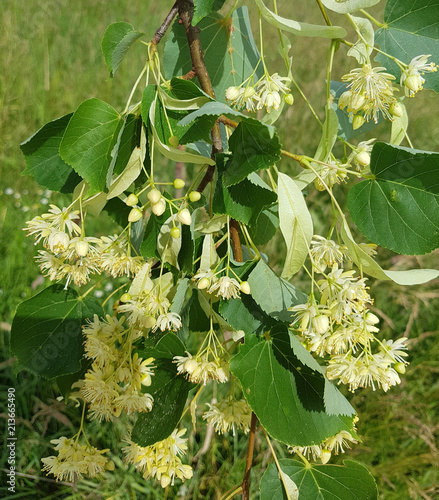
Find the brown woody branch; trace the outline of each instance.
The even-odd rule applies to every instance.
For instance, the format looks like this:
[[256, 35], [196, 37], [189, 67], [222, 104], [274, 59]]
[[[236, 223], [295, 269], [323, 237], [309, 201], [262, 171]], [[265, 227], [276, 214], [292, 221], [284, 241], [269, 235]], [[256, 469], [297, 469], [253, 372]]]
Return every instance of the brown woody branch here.
[[[200, 29], [198, 26], [192, 26], [191, 22], [193, 14], [193, 3], [187, 0], [177, 0], [180, 17], [186, 33], [193, 66], [193, 70], [198, 78], [203, 91], [213, 98], [216, 98], [211, 80], [205, 65], [203, 53], [199, 37]], [[211, 135], [212, 141], [212, 151], [211, 158], [215, 159], [216, 153], [222, 152], [222, 143], [220, 126], [217, 122], [212, 129]], [[215, 166], [209, 165], [205, 175], [199, 185], [197, 191], [202, 192], [209, 182], [213, 180], [215, 170]]]
[[167, 15], [162, 24], [157, 30], [154, 35], [151, 41], [153, 45], [152, 51], [155, 51], [155, 46], [159, 43], [170, 26], [173, 20], [178, 12], [178, 5], [179, 1], [177, 0]]
[[243, 500], [250, 500], [250, 494], [249, 490], [250, 484], [250, 474], [253, 461], [253, 456], [255, 440], [255, 435], [257, 420], [257, 418], [254, 412], [252, 412], [251, 421], [250, 431], [249, 436], [249, 441], [247, 455], [246, 467], [242, 484], [241, 483], [242, 495]]

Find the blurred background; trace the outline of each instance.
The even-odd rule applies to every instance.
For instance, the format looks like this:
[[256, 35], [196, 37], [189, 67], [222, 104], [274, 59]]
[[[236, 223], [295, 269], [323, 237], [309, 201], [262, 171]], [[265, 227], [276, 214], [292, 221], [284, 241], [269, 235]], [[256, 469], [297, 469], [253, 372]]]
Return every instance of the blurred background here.
[[[110, 448], [117, 469], [99, 481], [82, 480], [73, 488], [54, 481], [40, 472], [41, 458], [53, 454], [49, 440], [74, 433], [80, 418], [78, 409], [57, 400], [58, 393], [53, 384], [26, 372], [16, 373], [8, 346], [10, 326], [17, 305], [48, 286], [33, 259], [37, 249], [22, 231], [26, 221], [46, 211], [50, 203], [69, 204], [69, 198], [40, 188], [30, 176], [20, 176], [26, 165], [18, 145], [48, 121], [74, 110], [85, 99], [97, 97], [122, 110], [132, 85], [144, 65], [145, 48], [140, 43], [132, 48], [113, 79], [109, 78], [99, 44], [108, 23], [127, 21], [150, 38], [174, 2], [87, 0], [0, 0], [0, 239], [2, 262], [0, 268], [0, 365], [1, 401], [3, 405], [8, 387], [16, 387], [18, 472], [16, 494], [8, 493], [2, 480], [1, 498], [69, 498], [110, 499], [154, 498], [216, 499], [242, 481], [248, 439], [244, 436], [211, 436], [205, 451], [206, 427], [201, 424], [190, 440], [188, 464], [198, 452], [193, 480], [165, 491], [153, 483], [147, 483], [132, 469], [127, 470], [121, 459], [122, 438], [131, 422], [123, 420], [116, 425], [89, 423], [86, 430], [99, 448]], [[362, 442], [343, 456], [335, 458], [335, 464], [347, 458], [358, 460], [369, 468], [379, 485], [381, 500], [439, 499], [439, 344], [437, 340], [439, 319], [438, 284], [437, 280], [426, 285], [402, 288], [389, 282], [370, 283], [374, 312], [380, 316], [383, 333], [387, 338], [409, 337], [410, 366], [400, 385], [385, 393], [361, 390], [349, 398], [359, 413], [358, 432]], [[327, 41], [291, 37], [294, 75], [322, 119], [323, 113]], [[320, 138], [319, 126], [296, 91], [294, 103], [276, 124], [284, 149], [297, 153], [313, 154]], [[423, 91], [407, 103], [411, 120], [408, 132], [416, 149], [438, 150], [439, 124], [439, 96], [430, 91]], [[323, 23], [317, 4], [308, 0], [286, 1], [278, 1], [279, 14], [302, 21]], [[384, 268], [438, 267], [438, 252], [421, 257], [398, 256], [384, 250], [379, 252], [379, 261]], [[312, 211], [317, 232], [325, 233], [330, 215], [329, 197], [311, 190], [307, 199]], [[252, 483], [252, 498], [256, 498], [259, 480], [271, 458], [263, 437], [257, 434]], [[276, 53], [278, 42], [277, 31], [266, 25], [264, 36], [269, 70], [284, 75], [283, 60]], [[352, 59], [346, 60], [346, 49], [342, 46], [337, 53], [333, 79], [337, 80], [358, 64]], [[264, 251], [271, 256], [274, 268], [282, 262], [284, 249], [281, 238], [275, 238]], [[385, 141], [390, 138], [390, 125], [385, 123], [373, 134]], [[254, 3], [248, 1], [254, 32], [257, 40], [257, 13]], [[345, 26], [354, 42], [352, 31], [343, 17], [332, 14], [333, 23]], [[102, 234], [112, 227], [111, 220], [103, 219], [95, 229]], [[369, 12], [381, 20], [384, 6], [382, 2]], [[7, 449], [2, 446], [0, 469], [6, 469]], [[285, 161], [278, 166], [285, 172], [293, 172], [294, 165]], [[4, 434], [6, 409], [0, 408], [0, 424]], [[98, 297], [111, 293], [111, 287], [96, 290]], [[347, 189], [339, 188], [336, 195], [344, 202]], [[283, 447], [277, 446], [278, 456], [290, 456]], [[217, 394], [205, 394], [207, 402]], [[234, 3], [228, 0], [222, 12]], [[302, 276], [294, 283], [301, 287]]]

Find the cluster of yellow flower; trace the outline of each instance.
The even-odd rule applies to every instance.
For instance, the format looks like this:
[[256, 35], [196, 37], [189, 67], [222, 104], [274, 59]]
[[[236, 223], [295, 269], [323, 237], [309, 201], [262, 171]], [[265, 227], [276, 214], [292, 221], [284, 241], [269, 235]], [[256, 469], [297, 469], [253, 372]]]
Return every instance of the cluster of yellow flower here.
[[96, 314], [93, 319], [83, 329], [85, 337], [85, 356], [93, 361], [92, 367], [87, 372], [84, 379], [77, 382], [74, 386], [80, 389], [80, 394], [83, 400], [89, 404], [89, 417], [100, 420], [110, 420], [120, 415], [123, 410], [128, 414], [152, 410], [153, 399], [150, 394], [142, 392], [142, 387], [147, 387], [151, 385], [151, 378], [154, 374], [153, 358], [143, 359], [133, 352], [134, 348], [133, 342], [144, 333], [131, 327], [125, 330], [124, 323], [125, 317], [118, 319], [107, 314], [106, 321], [99, 319]]
[[125, 454], [125, 461], [133, 465], [142, 472], [145, 479], [153, 477], [160, 481], [161, 486], [164, 488], [170, 484], [174, 484], [175, 478], [179, 478], [183, 481], [192, 477], [193, 471], [189, 465], [182, 464], [180, 457], [187, 449], [187, 439], [182, 438], [186, 431], [186, 428], [179, 431], [176, 428], [171, 435], [164, 440], [147, 447], [142, 447], [128, 439], [128, 445], [123, 450]]
[[[314, 237], [311, 252], [315, 271], [324, 274], [327, 266], [332, 270], [316, 283], [320, 295], [319, 302], [312, 293], [307, 303], [294, 306], [291, 310], [297, 314], [293, 324], [298, 332], [303, 336], [306, 347], [320, 357], [330, 356], [326, 373], [328, 379], [339, 379], [339, 383], [347, 384], [352, 392], [357, 388], [371, 386], [375, 390], [375, 384], [387, 391], [389, 387], [401, 382], [398, 373], [405, 373], [405, 343], [407, 339], [403, 337], [395, 342], [391, 340], [379, 340], [375, 334], [380, 330], [375, 326], [380, 321], [368, 308], [372, 301], [365, 283], [366, 279], [355, 277], [355, 270], [344, 271], [339, 265], [343, 263], [345, 249], [333, 241], [320, 237]], [[373, 352], [374, 345], [379, 347]]]

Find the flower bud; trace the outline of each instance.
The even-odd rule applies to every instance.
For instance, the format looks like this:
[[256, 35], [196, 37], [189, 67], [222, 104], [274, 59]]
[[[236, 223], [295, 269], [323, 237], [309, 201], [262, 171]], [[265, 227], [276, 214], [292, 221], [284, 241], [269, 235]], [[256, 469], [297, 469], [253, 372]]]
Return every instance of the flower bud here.
[[120, 302], [125, 303], [129, 301], [130, 299], [131, 301], [131, 295], [129, 293], [125, 293], [119, 298]]
[[322, 464], [327, 464], [331, 457], [331, 451], [325, 448], [324, 448], [321, 453], [320, 457]]
[[171, 229], [170, 233], [171, 237], [175, 239], [178, 239], [180, 236], [181, 232], [179, 228], [175, 226]]
[[201, 193], [200, 193], [197, 191], [191, 191], [188, 196], [190, 201], [193, 202], [199, 201], [201, 197]]
[[284, 95], [284, 100], [286, 104], [291, 105], [294, 103], [294, 98], [292, 94], [290, 93]]
[[239, 341], [245, 337], [245, 332], [242, 330], [238, 330], [233, 332], [232, 333], [232, 338], [234, 342], [238, 342]]
[[339, 98], [338, 103], [338, 107], [343, 110], [346, 107], [350, 105], [351, 98], [352, 96], [352, 92], [350, 91], [344, 91]]
[[394, 366], [395, 371], [401, 374], [404, 374], [406, 372], [406, 368], [404, 364], [402, 363], [396, 363]]
[[175, 189], [182, 189], [185, 185], [185, 184], [184, 180], [180, 178], [176, 178], [173, 183], [173, 185]]
[[210, 281], [208, 278], [204, 277], [198, 281], [197, 288], [201, 290], [205, 289], [210, 286]]
[[239, 97], [240, 93], [239, 89], [236, 87], [232, 86], [228, 88], [227, 87], [225, 95], [227, 100], [233, 101]]
[[151, 328], [155, 326], [156, 322], [155, 318], [151, 316], [143, 316], [142, 319], [142, 325], [146, 328]]
[[240, 283], [240, 289], [242, 293], [249, 295], [251, 292], [250, 286], [248, 282], [246, 281], [244, 281]]
[[147, 196], [151, 204], [156, 204], [160, 201], [162, 196], [160, 191], [154, 188], [148, 192]]
[[243, 95], [244, 99], [247, 99], [252, 97], [255, 93], [255, 89], [252, 87], [247, 87], [244, 92]]
[[312, 320], [312, 326], [315, 332], [321, 335], [327, 332], [329, 328], [329, 318], [324, 315], [320, 315], [315, 317]]
[[191, 223], [191, 215], [188, 209], [186, 208], [182, 210], [177, 214], [177, 218], [182, 224], [186, 225], [190, 225]]
[[355, 161], [360, 165], [364, 167], [369, 165], [370, 163], [370, 155], [365, 151], [360, 151], [355, 157]]
[[153, 213], [157, 216], [160, 216], [165, 212], [166, 208], [166, 202], [162, 199], [161, 199], [157, 202], [158, 203], [152, 204], [151, 209]]
[[163, 489], [167, 487], [171, 482], [171, 480], [170, 476], [166, 474], [162, 474], [160, 480], [160, 484]]
[[378, 324], [380, 321], [378, 317], [374, 314], [372, 312], [368, 312], [366, 315], [366, 322], [370, 324]]
[[416, 93], [417, 92], [422, 89], [422, 83], [423, 85], [422, 77], [419, 75], [412, 75], [410, 76], [404, 80], [404, 85], [410, 90]]
[[89, 248], [89, 244], [88, 242], [83, 240], [80, 240], [75, 243], [75, 250], [78, 257], [84, 257], [87, 255]]
[[360, 128], [365, 122], [365, 118], [361, 115], [355, 115], [352, 123], [353, 130], [356, 130]]
[[179, 141], [178, 137], [177, 137], [173, 135], [173, 136], [170, 137], [168, 141], [171, 146], [173, 147], [177, 147], [179, 145]]
[[127, 198], [125, 202], [126, 205], [130, 207], [132, 207], [138, 203], [138, 197], [133, 193], [131, 193]]
[[353, 95], [355, 96], [351, 99], [350, 106], [348, 107], [354, 111], [359, 111], [357, 110], [361, 109], [365, 102], [365, 98], [364, 96], [360, 94], [361, 95]]
[[394, 116], [399, 118], [403, 116], [404, 113], [402, 105], [398, 102], [394, 101], [392, 104], [389, 108], [389, 112]]
[[130, 212], [128, 216], [128, 220], [131, 224], [132, 223], [139, 221], [142, 217], [143, 215], [140, 209], [136, 208], [133, 208]]

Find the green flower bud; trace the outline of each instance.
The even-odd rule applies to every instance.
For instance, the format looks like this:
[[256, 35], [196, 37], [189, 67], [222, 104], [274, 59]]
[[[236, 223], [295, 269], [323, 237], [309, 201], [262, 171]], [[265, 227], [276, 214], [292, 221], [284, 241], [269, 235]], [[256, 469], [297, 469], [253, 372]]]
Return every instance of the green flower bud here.
[[160, 201], [162, 196], [160, 191], [157, 189], [153, 188], [148, 192], [147, 196], [151, 204], [156, 204]]
[[142, 217], [143, 215], [141, 211], [137, 208], [133, 208], [130, 212], [128, 216], [128, 220], [131, 224], [132, 223], [139, 221]]
[[370, 163], [370, 155], [365, 151], [360, 151], [355, 157], [356, 162], [360, 165], [364, 167], [369, 165]]
[[201, 193], [200, 193], [197, 191], [191, 191], [188, 196], [190, 201], [193, 202], [199, 201], [201, 197]]
[[168, 141], [171, 146], [173, 147], [177, 147], [179, 145], [179, 141], [178, 137], [177, 137], [173, 135], [173, 136], [170, 137]]
[[210, 281], [208, 278], [204, 277], [205, 278], [202, 278], [198, 281], [197, 288], [201, 290], [205, 289], [210, 286]]
[[177, 218], [182, 224], [186, 225], [190, 225], [191, 223], [191, 215], [188, 209], [186, 208], [182, 210], [177, 214]]
[[184, 188], [185, 184], [184, 180], [180, 178], [176, 178], [173, 183], [174, 188], [176, 189], [180, 189]]
[[285, 94], [284, 96], [284, 100], [286, 104], [291, 105], [294, 103], [294, 98], [292, 94]]
[[240, 289], [242, 293], [249, 295], [251, 292], [250, 286], [248, 282], [246, 281], [244, 281], [240, 283]]
[[402, 363], [396, 363], [394, 366], [395, 371], [396, 371], [401, 374], [404, 374], [406, 372], [406, 368], [404, 364]]
[[394, 116], [399, 118], [403, 116], [403, 108], [401, 104], [397, 102], [394, 102], [389, 108], [389, 112]]
[[360, 128], [365, 122], [365, 118], [361, 115], [358, 115], [354, 116], [352, 124], [353, 128], [353, 130], [356, 130]]
[[255, 89], [252, 87], [247, 87], [245, 90], [243, 95], [244, 99], [247, 99], [252, 97], [255, 93]]
[[120, 302], [125, 303], [129, 301], [130, 299], [131, 301], [131, 295], [129, 293], [125, 293], [119, 298]]
[[132, 207], [138, 203], [138, 197], [134, 194], [133, 193], [129, 195], [126, 200], [125, 203], [127, 206]]
[[416, 93], [417, 92], [422, 89], [422, 83], [423, 85], [422, 77], [419, 75], [412, 75], [410, 76], [404, 80], [404, 85], [410, 90]]
[[239, 89], [236, 87], [232, 86], [228, 88], [227, 87], [225, 94], [227, 100], [233, 101], [239, 97], [240, 93]]
[[166, 208], [166, 202], [162, 199], [161, 199], [157, 202], [159, 203], [152, 204], [151, 209], [153, 213], [157, 216], [160, 216], [165, 212]]
[[181, 232], [179, 228], [174, 226], [171, 230], [170, 233], [171, 237], [175, 239], [178, 239], [180, 236]]
[[331, 451], [325, 448], [324, 448], [321, 453], [320, 457], [322, 464], [327, 464], [331, 457]]

